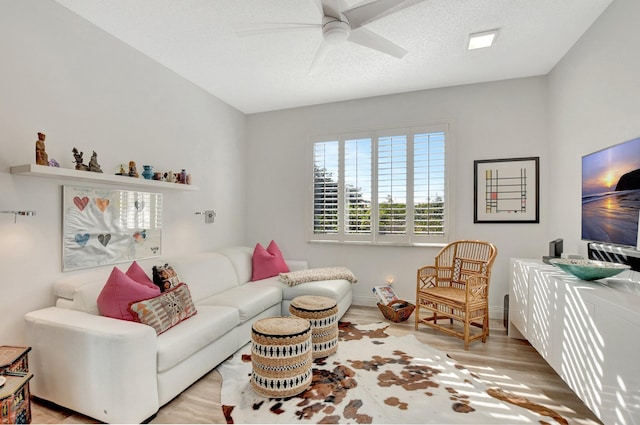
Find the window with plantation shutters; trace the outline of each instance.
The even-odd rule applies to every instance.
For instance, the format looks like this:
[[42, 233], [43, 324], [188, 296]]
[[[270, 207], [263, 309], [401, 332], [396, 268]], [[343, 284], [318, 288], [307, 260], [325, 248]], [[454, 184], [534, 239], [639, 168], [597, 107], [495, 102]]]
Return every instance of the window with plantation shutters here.
[[441, 125], [388, 130], [379, 130], [357, 135], [334, 136], [325, 140], [319, 138], [313, 141], [313, 220], [311, 240], [318, 240], [351, 243], [396, 244], [446, 243], [450, 227], [448, 223], [447, 166], [447, 125]]

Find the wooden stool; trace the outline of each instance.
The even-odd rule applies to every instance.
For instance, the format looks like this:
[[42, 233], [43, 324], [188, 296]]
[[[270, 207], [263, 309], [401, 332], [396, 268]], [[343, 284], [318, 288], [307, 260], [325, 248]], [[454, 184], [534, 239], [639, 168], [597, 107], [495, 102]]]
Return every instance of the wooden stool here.
[[338, 310], [336, 301], [330, 298], [321, 296], [300, 296], [293, 299], [289, 307], [290, 313], [294, 316], [309, 320], [312, 330], [313, 354], [313, 358], [317, 358], [326, 357], [336, 352], [338, 344], [338, 323], [337, 316]]
[[252, 327], [252, 370], [251, 384], [254, 391], [261, 396], [275, 398], [289, 397], [299, 394], [308, 388], [312, 380], [312, 344], [310, 321], [294, 317], [272, 317], [256, 321]]

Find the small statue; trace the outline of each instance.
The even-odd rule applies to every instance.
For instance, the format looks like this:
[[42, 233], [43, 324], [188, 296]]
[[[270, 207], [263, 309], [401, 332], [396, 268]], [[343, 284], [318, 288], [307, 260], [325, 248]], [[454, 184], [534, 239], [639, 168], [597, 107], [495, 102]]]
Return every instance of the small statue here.
[[129, 171], [128, 175], [131, 177], [139, 177], [139, 174], [138, 174], [135, 161], [130, 161], [129, 164]]
[[46, 135], [42, 133], [38, 133], [38, 139], [35, 146], [36, 160], [36, 164], [40, 165], [49, 166], [48, 156], [45, 150], [45, 139]]
[[88, 165], [83, 164], [83, 152], [79, 152], [75, 146], [72, 150], [74, 157], [75, 169], [77, 170], [88, 171], [89, 169]]
[[95, 151], [94, 150], [89, 163], [89, 171], [101, 173], [103, 172], [100, 166], [97, 161], [97, 155]]

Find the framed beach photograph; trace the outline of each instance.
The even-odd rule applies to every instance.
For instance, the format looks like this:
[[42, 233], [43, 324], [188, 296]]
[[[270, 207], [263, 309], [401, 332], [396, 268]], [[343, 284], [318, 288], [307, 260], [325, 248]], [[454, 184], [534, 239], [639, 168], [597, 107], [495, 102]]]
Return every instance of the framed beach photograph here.
[[474, 223], [539, 223], [539, 157], [525, 157], [523, 158], [516, 158], [481, 160], [474, 160]]

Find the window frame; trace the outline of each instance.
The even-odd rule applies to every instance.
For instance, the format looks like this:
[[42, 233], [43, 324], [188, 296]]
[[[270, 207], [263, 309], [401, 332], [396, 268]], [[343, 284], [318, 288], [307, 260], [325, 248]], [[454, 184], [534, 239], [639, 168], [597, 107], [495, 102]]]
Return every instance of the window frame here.
[[[453, 140], [448, 122], [384, 128], [367, 131], [335, 133], [309, 137], [309, 152], [306, 157], [310, 164], [306, 169], [309, 182], [308, 186], [310, 195], [306, 201], [307, 208], [303, 209], [306, 213], [305, 222], [309, 242], [317, 242], [347, 244], [412, 246], [444, 245], [452, 240], [453, 228], [451, 220], [453, 207], [451, 192], [453, 185]], [[417, 134], [444, 133], [444, 191], [442, 195], [444, 200], [443, 235], [425, 235], [415, 234], [414, 174], [416, 163], [414, 147]], [[402, 234], [380, 234], [378, 221], [379, 213], [378, 176], [379, 143], [380, 137], [407, 136], [406, 206], [406, 232]], [[345, 141], [371, 138], [371, 232], [367, 234], [345, 233], [346, 200], [345, 195]], [[336, 234], [314, 233], [314, 194], [315, 144], [324, 142], [338, 142], [338, 230]]]

